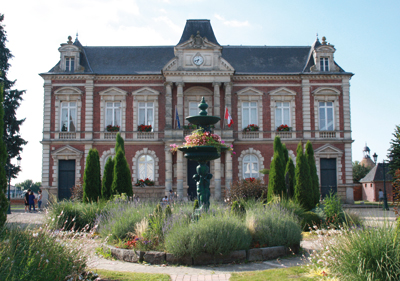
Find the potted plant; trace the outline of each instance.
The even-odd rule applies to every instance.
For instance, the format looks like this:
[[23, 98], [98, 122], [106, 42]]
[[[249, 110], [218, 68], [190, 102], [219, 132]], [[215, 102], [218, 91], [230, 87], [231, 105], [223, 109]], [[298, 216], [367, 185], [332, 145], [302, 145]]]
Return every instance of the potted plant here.
[[138, 131], [143, 132], [151, 132], [152, 130], [152, 126], [150, 125], [146, 125], [142, 124], [138, 126]]
[[153, 181], [148, 178], [144, 179], [146, 180], [141, 179], [137, 179], [137, 183], [136, 181], [135, 186], [142, 186], [140, 187], [149, 186], [154, 186], [154, 181]]
[[278, 133], [280, 131], [290, 131], [291, 129], [291, 127], [287, 126], [289, 125], [283, 124], [278, 127], [277, 128]]
[[258, 125], [254, 124], [250, 124], [242, 130], [244, 131], [242, 132], [248, 132], [259, 131], [259, 129]]
[[115, 126], [111, 125], [108, 125], [106, 128], [107, 131], [110, 132], [119, 132], [120, 130], [120, 126], [116, 125]]

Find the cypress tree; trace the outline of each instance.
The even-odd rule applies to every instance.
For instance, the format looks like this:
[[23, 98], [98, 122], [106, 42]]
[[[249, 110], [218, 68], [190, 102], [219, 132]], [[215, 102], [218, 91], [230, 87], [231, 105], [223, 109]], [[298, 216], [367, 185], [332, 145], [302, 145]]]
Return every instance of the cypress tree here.
[[125, 155], [124, 145], [124, 141], [119, 132], [118, 132], [116, 136], [115, 153], [117, 153], [119, 149], [123, 149], [122, 150]]
[[306, 151], [305, 155], [307, 159], [309, 167], [310, 174], [310, 178], [311, 186], [313, 190], [314, 206], [319, 203], [320, 198], [319, 181], [314, 157], [314, 153], [311, 142], [307, 141], [306, 147]]
[[294, 199], [307, 210], [312, 210], [313, 206], [314, 199], [309, 178], [310, 178], [308, 163], [303, 151], [302, 143], [300, 141], [297, 148], [296, 166], [295, 171], [295, 186]]
[[112, 192], [112, 188], [114, 169], [114, 162], [112, 158], [113, 157], [109, 157], [105, 165], [103, 177], [102, 182], [102, 188], [101, 192], [102, 194], [102, 198], [106, 199], [106, 200], [110, 199], [113, 194]]
[[9, 203], [5, 194], [7, 189], [7, 180], [6, 176], [5, 167], [7, 159], [7, 155], [6, 148], [3, 138], [3, 128], [4, 124], [3, 119], [4, 115], [3, 100], [3, 87], [0, 81], [0, 228], [5, 224], [7, 217], [7, 212]]
[[127, 162], [126, 158], [124, 154], [123, 149], [118, 149], [118, 150], [114, 159], [114, 172], [112, 186], [112, 190], [113, 194], [120, 194], [124, 193], [128, 196], [133, 196], [133, 191], [132, 186], [130, 169]]
[[96, 201], [101, 195], [101, 190], [100, 169], [99, 154], [96, 148], [91, 148], [86, 159], [86, 165], [84, 173], [83, 182], [83, 202]]
[[284, 166], [285, 168], [287, 161], [288, 163], [289, 158], [289, 154], [288, 150], [286, 146], [286, 144], [283, 144], [282, 146], [284, 158]]
[[290, 157], [287, 163], [285, 171], [285, 178], [287, 173], [289, 174], [289, 192], [288, 196], [289, 198], [293, 198], [294, 196], [295, 178], [295, 167], [292, 159]]
[[282, 166], [282, 161], [278, 152], [276, 151], [274, 154], [273, 159], [270, 166], [269, 178], [268, 191], [268, 201], [270, 201], [274, 195], [282, 196], [286, 196], [286, 189], [285, 185], [284, 176], [283, 177], [284, 170]]
[[273, 147], [274, 153], [277, 152], [279, 153], [279, 158], [281, 162], [282, 167], [285, 167], [286, 165], [284, 150], [284, 148], [279, 136], [276, 136], [274, 140]]

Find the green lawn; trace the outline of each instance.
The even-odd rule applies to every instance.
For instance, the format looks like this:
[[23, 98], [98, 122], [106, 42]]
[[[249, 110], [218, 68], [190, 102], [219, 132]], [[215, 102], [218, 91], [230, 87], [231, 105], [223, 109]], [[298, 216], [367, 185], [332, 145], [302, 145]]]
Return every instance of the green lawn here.
[[[377, 202], [361, 201], [355, 201], [354, 204], [359, 205], [378, 205], [382, 206], [383, 202]], [[393, 207], [393, 202], [389, 202], [388, 200], [388, 205], [389, 207]]]
[[263, 281], [272, 280], [287, 281], [298, 280], [302, 281], [309, 280], [318, 280], [317, 277], [307, 277], [306, 275], [308, 274], [307, 269], [299, 266], [287, 268], [277, 269], [273, 269], [262, 271], [257, 271], [237, 273], [232, 273], [230, 281]]
[[110, 280], [127, 281], [134, 281], [132, 280], [139, 281], [169, 281], [171, 280], [169, 275], [165, 274], [156, 274], [144, 273], [122, 272], [116, 271], [102, 270], [96, 269], [95, 272], [100, 275], [101, 278], [105, 278]]

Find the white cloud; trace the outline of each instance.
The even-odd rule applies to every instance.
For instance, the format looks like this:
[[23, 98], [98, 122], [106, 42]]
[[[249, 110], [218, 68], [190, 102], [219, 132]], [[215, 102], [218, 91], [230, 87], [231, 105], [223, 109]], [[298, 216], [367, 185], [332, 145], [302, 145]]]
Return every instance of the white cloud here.
[[176, 33], [178, 33], [178, 34], [182, 32], [182, 27], [177, 25], [171, 20], [166, 16], [161, 16], [153, 19], [157, 22], [162, 22], [164, 23]]
[[224, 25], [232, 27], [249, 27], [250, 25], [248, 21], [244, 21], [230, 20], [225, 20], [225, 18], [217, 14], [215, 14], [214, 17], [219, 20], [223, 22]]

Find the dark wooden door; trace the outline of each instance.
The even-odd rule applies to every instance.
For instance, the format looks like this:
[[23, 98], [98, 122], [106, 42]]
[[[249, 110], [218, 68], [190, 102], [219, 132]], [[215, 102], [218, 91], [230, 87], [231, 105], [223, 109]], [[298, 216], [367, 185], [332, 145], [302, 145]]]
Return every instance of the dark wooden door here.
[[[194, 161], [188, 160], [187, 165], [187, 180], [188, 188], [187, 193], [189, 197], [189, 199], [193, 201], [193, 200], [197, 199], [197, 193], [196, 182], [193, 178], [193, 174], [194, 176], [197, 172], [196, 171], [196, 167], [199, 165], [198, 162]], [[210, 162], [208, 162], [207, 164], [209, 168], [210, 166]]]
[[320, 170], [321, 188], [321, 192], [322, 198], [325, 198], [325, 196], [329, 195], [330, 192], [335, 193], [337, 192], [337, 179], [336, 162], [336, 158], [326, 159], [321, 157], [320, 162]]
[[75, 184], [75, 160], [59, 160], [59, 172], [58, 193], [58, 197], [60, 200], [65, 199], [69, 199], [71, 196], [71, 189]]

